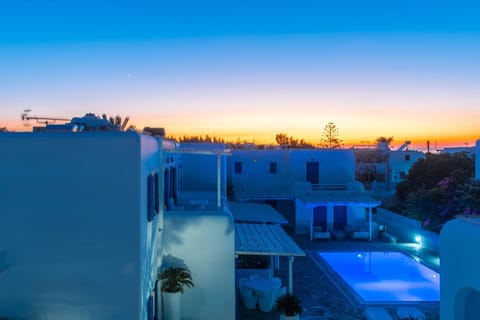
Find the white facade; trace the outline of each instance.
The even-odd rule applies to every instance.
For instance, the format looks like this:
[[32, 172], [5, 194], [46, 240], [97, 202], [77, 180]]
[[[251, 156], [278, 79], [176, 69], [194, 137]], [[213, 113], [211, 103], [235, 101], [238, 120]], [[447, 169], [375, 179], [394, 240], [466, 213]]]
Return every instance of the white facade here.
[[318, 214], [313, 213], [317, 207], [323, 207], [326, 213], [324, 231], [331, 231], [343, 230], [349, 225], [353, 231], [370, 231], [370, 225], [367, 225], [369, 208], [379, 206], [379, 202], [366, 196], [363, 185], [355, 181], [355, 159], [353, 150], [297, 149], [283, 149], [279, 150], [234, 150], [229, 165], [229, 182], [232, 188], [232, 195], [234, 199], [245, 200], [276, 200], [291, 199], [294, 203], [294, 214], [289, 225], [294, 225], [296, 233], [311, 233], [313, 219], [317, 220]]
[[222, 196], [226, 196], [226, 180], [227, 182], [226, 171], [227, 161], [224, 153], [225, 149], [225, 145], [221, 144], [205, 143], [181, 143], [178, 150], [179, 168], [179, 189], [192, 192], [217, 192], [218, 172], [218, 165], [220, 165], [220, 187]]
[[389, 156], [388, 173], [390, 178], [389, 182], [395, 185], [404, 180], [410, 169], [413, 164], [419, 159], [425, 159], [425, 154], [418, 151], [414, 151], [408, 150], [406, 151], [390, 151]]
[[290, 172], [290, 150], [256, 150], [233, 150], [232, 155], [229, 161], [228, 177], [232, 193], [236, 196], [264, 195], [269, 196], [287, 196], [291, 193]]
[[[175, 152], [175, 144], [163, 139], [130, 132], [40, 132], [36, 133], [0, 133], [0, 147], [7, 151], [0, 160], [0, 193], [2, 197], [0, 221], [0, 315], [15, 318], [43, 320], [153, 319], [155, 312], [162, 319], [162, 299], [159, 291], [155, 301], [156, 281], [163, 257], [167, 254], [183, 260], [191, 271], [195, 288], [186, 289], [183, 298], [183, 319], [235, 319], [235, 244], [233, 219], [222, 198], [219, 207], [216, 182], [222, 182], [224, 195], [226, 182], [225, 155], [220, 158], [220, 180], [217, 175], [217, 155], [209, 155], [209, 160], [190, 153]], [[182, 190], [178, 181], [180, 171], [188, 190]], [[171, 201], [176, 201], [178, 205], [170, 206]], [[178, 163], [180, 156], [182, 161], [180, 169]], [[152, 208], [157, 211], [149, 216]]]
[[467, 218], [450, 220], [442, 229], [440, 236], [440, 272], [441, 276], [440, 281], [440, 318], [452, 320], [472, 320], [480, 318], [480, 310], [478, 307], [480, 303], [480, 278], [478, 271], [480, 268], [480, 258], [478, 254], [478, 244], [480, 241], [480, 219], [468, 219]]
[[195, 143], [182, 143], [176, 151], [166, 153], [169, 157], [174, 156], [178, 161], [178, 190], [176, 190], [175, 204], [168, 207], [165, 216], [163, 239], [164, 243], [163, 253], [175, 257], [184, 261], [191, 271], [195, 288], [186, 289], [182, 297], [182, 318], [199, 320], [220, 319], [235, 320], [235, 243], [234, 222], [231, 214], [226, 207], [226, 159], [228, 152], [223, 144]]
[[165, 214], [164, 253], [183, 259], [191, 271], [195, 287], [191, 289], [186, 289], [182, 297], [182, 319], [202, 320], [217, 319], [234, 320], [236, 303], [235, 296], [235, 237], [233, 220], [229, 211], [170, 211]]
[[161, 251], [159, 230], [163, 228], [162, 224], [163, 206], [158, 206], [158, 212], [148, 222], [149, 178], [152, 173], [160, 173], [162, 151], [156, 139], [132, 132], [87, 132], [83, 133], [12, 133], [0, 134], [0, 145], [3, 151], [0, 161], [0, 193], [2, 197], [0, 223], [0, 264], [0, 308], [2, 317], [47, 320], [147, 319], [147, 302], [154, 289]]
[[[231, 183], [234, 198], [270, 198], [274, 199], [293, 198], [295, 184], [308, 182], [310, 178], [313, 185], [330, 184], [345, 184], [354, 180], [354, 155], [352, 151], [348, 150], [295, 149], [283, 149], [279, 150], [233, 150], [229, 165], [229, 183]], [[313, 171], [312, 175], [307, 174], [308, 170]]]

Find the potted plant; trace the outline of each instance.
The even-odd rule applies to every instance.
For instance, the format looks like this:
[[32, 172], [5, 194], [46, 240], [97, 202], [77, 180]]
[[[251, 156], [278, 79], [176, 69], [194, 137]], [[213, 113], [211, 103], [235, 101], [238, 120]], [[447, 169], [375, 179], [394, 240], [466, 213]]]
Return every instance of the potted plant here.
[[287, 293], [287, 294], [281, 296], [277, 298], [274, 308], [275, 311], [280, 312], [280, 320], [290, 320], [299, 319], [299, 315], [302, 313], [301, 300], [297, 297], [291, 294]]
[[192, 277], [189, 269], [182, 266], [171, 266], [162, 270], [158, 277], [161, 283], [161, 289], [163, 298], [164, 312], [164, 318], [170, 320], [181, 320], [181, 294], [183, 294], [185, 288], [194, 287]]

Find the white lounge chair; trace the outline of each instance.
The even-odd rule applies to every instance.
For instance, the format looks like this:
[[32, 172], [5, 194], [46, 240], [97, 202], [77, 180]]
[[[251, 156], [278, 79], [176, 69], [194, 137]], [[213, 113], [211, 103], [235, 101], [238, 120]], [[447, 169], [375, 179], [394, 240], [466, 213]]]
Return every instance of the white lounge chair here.
[[407, 319], [405, 318], [411, 317], [418, 320], [425, 320], [425, 316], [419, 309], [415, 307], [402, 306], [397, 308], [397, 314], [398, 318], [403, 319]]
[[331, 237], [331, 233], [320, 226], [316, 226], [318, 227], [312, 227], [312, 238], [315, 239], [330, 239]]
[[354, 231], [352, 234], [352, 238], [355, 239], [368, 239], [369, 237], [369, 232], [367, 231]]
[[393, 320], [393, 319], [384, 308], [374, 307], [367, 307], [364, 312], [364, 315], [367, 320]]

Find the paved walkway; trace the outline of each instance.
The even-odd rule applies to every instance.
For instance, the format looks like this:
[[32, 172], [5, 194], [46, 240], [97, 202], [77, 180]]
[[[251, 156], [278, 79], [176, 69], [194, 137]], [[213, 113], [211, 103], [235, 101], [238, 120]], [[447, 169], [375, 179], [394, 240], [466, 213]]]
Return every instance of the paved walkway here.
[[[332, 280], [311, 256], [315, 252], [320, 251], [377, 250], [384, 251], [401, 249], [417, 256], [438, 272], [438, 256], [425, 250], [420, 250], [416, 246], [409, 245], [362, 241], [323, 241], [319, 240], [309, 241], [307, 235], [290, 235], [299, 246], [307, 252], [307, 257], [296, 257], [293, 266], [293, 291], [302, 301], [303, 312], [301, 316], [301, 320], [364, 320], [363, 313], [365, 306], [350, 296], [343, 293], [339, 288], [342, 284]], [[246, 310], [237, 297], [237, 320], [276, 320], [280, 318], [277, 312], [264, 313], [259, 311]], [[426, 320], [434, 320], [439, 319], [439, 303], [420, 303], [416, 304], [400, 304], [404, 306], [413, 306], [421, 310], [426, 316]], [[288, 283], [288, 258], [280, 257], [280, 270], [278, 275], [284, 283]], [[383, 304], [379, 307], [386, 309], [393, 319], [397, 319], [396, 312], [399, 305], [387, 305]]]

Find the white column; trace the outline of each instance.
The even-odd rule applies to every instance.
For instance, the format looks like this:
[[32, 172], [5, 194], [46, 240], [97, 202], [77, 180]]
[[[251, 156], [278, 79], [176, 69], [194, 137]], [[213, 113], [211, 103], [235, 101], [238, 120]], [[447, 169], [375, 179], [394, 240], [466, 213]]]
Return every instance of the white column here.
[[217, 156], [217, 207], [219, 211], [221, 208], [221, 153], [218, 153]]
[[289, 261], [289, 269], [288, 288], [288, 292], [291, 294], [293, 294], [293, 265], [294, 257], [292, 256], [290, 256], [288, 257]]
[[310, 213], [310, 241], [314, 240], [313, 239], [313, 220], [314, 222], [313, 211], [314, 213], [313, 207], [309, 206], [310, 207], [306, 207], [309, 209]]
[[369, 217], [369, 241], [373, 240], [372, 239], [372, 211], [371, 207], [368, 207]]
[[334, 206], [332, 205], [328, 205], [326, 209], [327, 220], [327, 224], [326, 226], [327, 230], [324, 231], [332, 231], [332, 235], [333, 234], [334, 228], [334, 218], [335, 220], [334, 213]]

